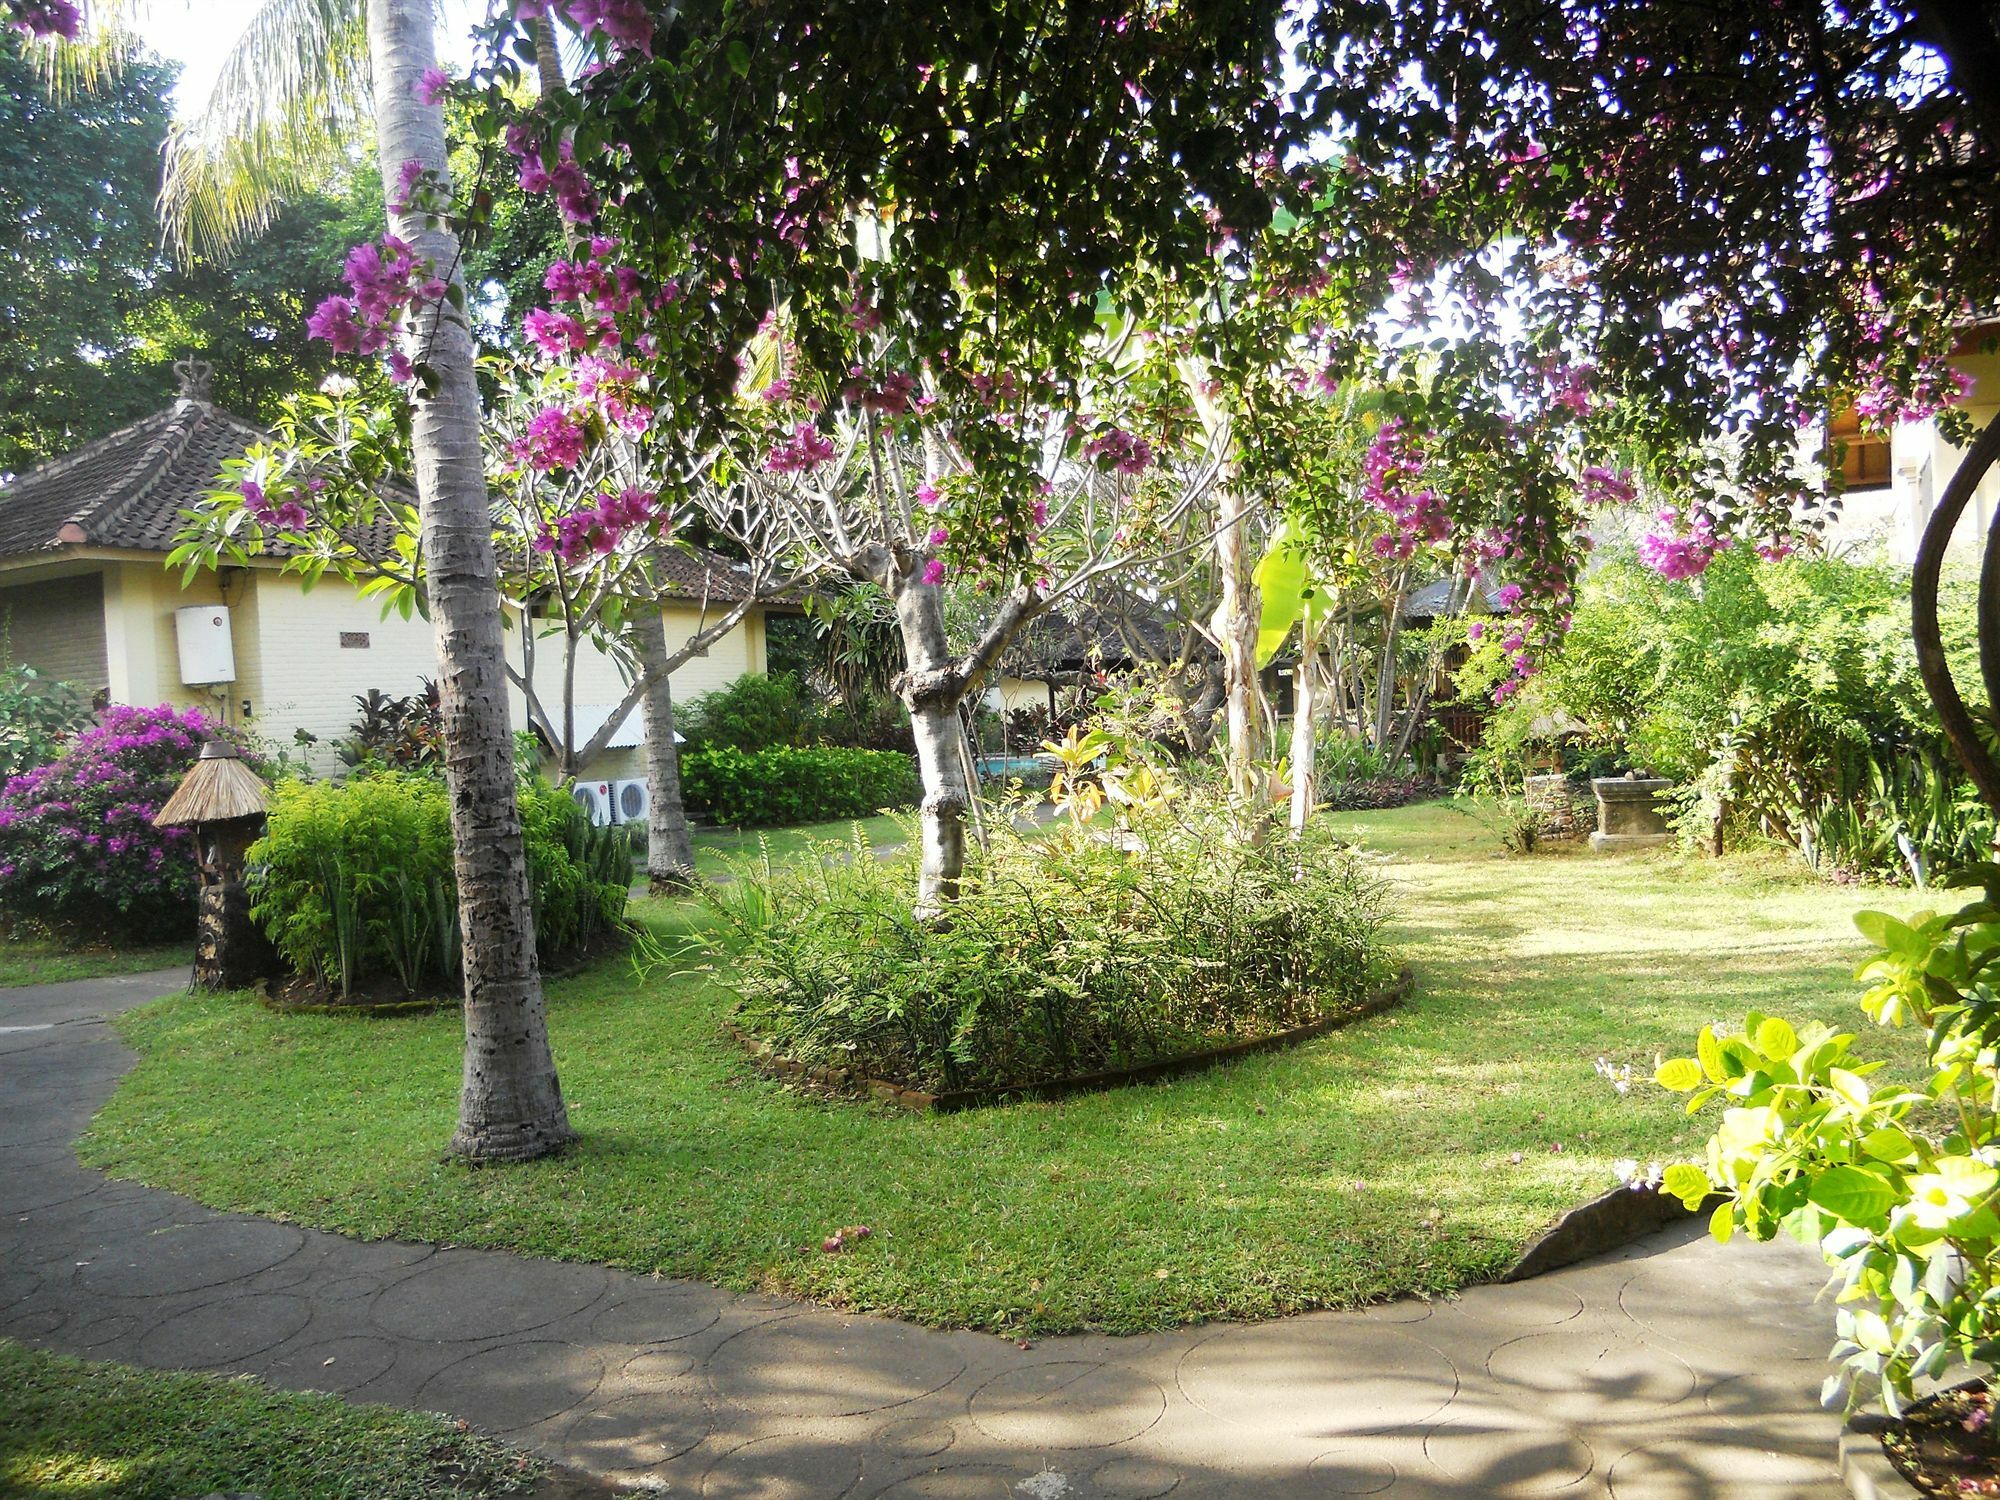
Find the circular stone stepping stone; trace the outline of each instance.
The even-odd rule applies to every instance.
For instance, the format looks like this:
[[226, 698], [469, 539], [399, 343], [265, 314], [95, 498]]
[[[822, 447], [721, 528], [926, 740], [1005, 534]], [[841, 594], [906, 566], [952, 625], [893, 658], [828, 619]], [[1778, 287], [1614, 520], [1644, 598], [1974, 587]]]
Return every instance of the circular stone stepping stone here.
[[1524, 1335], [1500, 1346], [1488, 1357], [1487, 1370], [1495, 1379], [1532, 1396], [1527, 1404], [1547, 1418], [1596, 1424], [1608, 1419], [1621, 1421], [1653, 1416], [1681, 1403], [1694, 1393], [1697, 1381], [1694, 1371], [1681, 1358], [1600, 1327]]
[[503, 1345], [469, 1354], [433, 1374], [419, 1389], [412, 1405], [419, 1409], [450, 1412], [483, 1427], [502, 1432], [530, 1426], [570, 1410], [594, 1394], [604, 1378], [604, 1364], [592, 1351], [548, 1339]]
[[472, 1341], [500, 1337], [545, 1327], [588, 1308], [602, 1293], [607, 1281], [600, 1269], [477, 1252], [434, 1257], [425, 1268], [391, 1285], [374, 1303], [369, 1313], [374, 1326], [403, 1338], [438, 1341]]
[[757, 1325], [729, 1338], [708, 1359], [710, 1387], [725, 1406], [751, 1409], [760, 1415], [790, 1419], [821, 1419], [860, 1415], [894, 1408], [936, 1391], [955, 1379], [966, 1368], [954, 1339], [934, 1332], [891, 1323], [805, 1315]]
[[648, 1292], [616, 1302], [598, 1313], [591, 1324], [591, 1333], [600, 1339], [627, 1344], [655, 1344], [675, 1341], [705, 1330], [720, 1318], [721, 1300], [705, 1288], [688, 1287]]
[[952, 1466], [902, 1480], [877, 1493], [875, 1500], [1025, 1500], [1060, 1500], [1073, 1493], [1065, 1478], [1048, 1470], [1038, 1474], [992, 1464], [967, 1464]]
[[155, 1297], [221, 1286], [266, 1270], [298, 1251], [305, 1242], [304, 1232], [292, 1226], [253, 1220], [211, 1220], [126, 1236], [109, 1244], [78, 1272], [78, 1279], [91, 1293], [121, 1297]]
[[1158, 1500], [1169, 1495], [1179, 1486], [1182, 1477], [1178, 1471], [1162, 1463], [1135, 1457], [1119, 1457], [1103, 1465], [1090, 1475], [1090, 1493], [1108, 1500]]
[[1416, 1428], [1438, 1415], [1456, 1397], [1460, 1382], [1452, 1361], [1441, 1351], [1396, 1327], [1334, 1314], [1229, 1329], [1188, 1349], [1177, 1368], [1178, 1385], [1191, 1402], [1227, 1422], [1267, 1433], [1311, 1440]]
[[167, 1367], [201, 1368], [239, 1361], [277, 1346], [303, 1329], [311, 1318], [311, 1304], [304, 1298], [286, 1294], [263, 1294], [230, 1297], [179, 1313], [153, 1328], [140, 1339], [139, 1353], [144, 1363]]
[[634, 1356], [625, 1362], [621, 1373], [628, 1382], [646, 1384], [673, 1382], [689, 1375], [698, 1363], [693, 1353], [677, 1351], [649, 1351]]
[[1460, 1413], [1425, 1436], [1424, 1454], [1437, 1469], [1463, 1487], [1466, 1493], [1520, 1496], [1557, 1493], [1583, 1481], [1597, 1464], [1593, 1450], [1581, 1437], [1535, 1415], [1483, 1404], [1477, 1412]]
[[1639, 1273], [1621, 1287], [1617, 1301], [1627, 1317], [1650, 1333], [1739, 1367], [1746, 1362], [1777, 1360], [1809, 1360], [1822, 1364], [1833, 1341], [1834, 1317], [1830, 1308], [1815, 1305], [1793, 1277], [1759, 1278], [1739, 1263], [1728, 1268], [1730, 1294], [1725, 1300], [1704, 1296], [1699, 1285], [1690, 1286], [1688, 1268], [1681, 1266]]
[[591, 1472], [627, 1475], [646, 1472], [691, 1450], [708, 1436], [712, 1426], [709, 1413], [701, 1403], [655, 1393], [625, 1396], [582, 1414], [568, 1429], [561, 1442], [562, 1460]]
[[852, 1446], [807, 1436], [776, 1436], [754, 1440], [723, 1455], [705, 1474], [701, 1490], [704, 1500], [839, 1500], [853, 1489], [861, 1477], [861, 1458]]
[[957, 1434], [951, 1423], [942, 1420], [908, 1419], [886, 1424], [875, 1431], [873, 1441], [883, 1451], [894, 1456], [908, 1458], [932, 1457], [947, 1450], [954, 1444]]
[[1308, 1465], [1306, 1490], [1309, 1494], [1348, 1496], [1371, 1495], [1387, 1491], [1399, 1478], [1396, 1466], [1386, 1459], [1354, 1449], [1342, 1448], [1319, 1455]]
[[1748, 1438], [1741, 1446], [1704, 1439], [1661, 1442], [1623, 1454], [1612, 1466], [1608, 1478], [1613, 1500], [1709, 1500], [1722, 1495], [1731, 1500], [1818, 1500], [1844, 1492], [1841, 1477], [1828, 1457], [1834, 1445], [1822, 1436], [1819, 1456], [1769, 1451]]
[[1017, 1367], [989, 1380], [974, 1392], [968, 1407], [973, 1420], [986, 1435], [1017, 1450], [1030, 1452], [1102, 1448], [1128, 1441], [1157, 1424], [1166, 1409], [1165, 1393], [1155, 1381], [1125, 1368], [1088, 1361], [1057, 1361]]
[[374, 1380], [393, 1367], [398, 1354], [390, 1341], [364, 1336], [348, 1336], [322, 1341], [274, 1356], [262, 1365], [265, 1376], [295, 1387], [342, 1395]]

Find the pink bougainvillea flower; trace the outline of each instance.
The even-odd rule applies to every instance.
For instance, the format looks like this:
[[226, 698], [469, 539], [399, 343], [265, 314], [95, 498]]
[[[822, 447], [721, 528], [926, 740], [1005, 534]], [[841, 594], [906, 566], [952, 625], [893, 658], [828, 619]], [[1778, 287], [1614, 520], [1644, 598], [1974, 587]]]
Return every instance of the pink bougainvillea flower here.
[[424, 71], [413, 90], [413, 94], [420, 103], [434, 107], [441, 103], [451, 86], [451, 78], [441, 69], [433, 67]]
[[941, 583], [946, 575], [946, 567], [942, 560], [936, 558], [932, 558], [927, 561], [922, 574], [922, 580], [926, 585], [935, 586]]

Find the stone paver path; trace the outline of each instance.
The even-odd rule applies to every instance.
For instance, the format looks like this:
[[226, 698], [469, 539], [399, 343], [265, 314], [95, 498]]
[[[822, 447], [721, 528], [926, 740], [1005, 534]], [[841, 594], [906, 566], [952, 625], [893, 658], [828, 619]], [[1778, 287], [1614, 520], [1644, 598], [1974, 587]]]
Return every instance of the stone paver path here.
[[1835, 1419], [1815, 1407], [1832, 1315], [1808, 1304], [1821, 1279], [1814, 1257], [1793, 1247], [1718, 1246], [1681, 1228], [1613, 1257], [1517, 1286], [1472, 1289], [1462, 1298], [1125, 1338], [1079, 1336], [1018, 1345], [578, 1265], [417, 1244], [364, 1242], [208, 1209], [172, 1194], [111, 1180], [76, 1163], [71, 1144], [132, 1058], [104, 1018], [180, 982], [178, 975], [145, 975], [0, 992], [0, 1332], [42, 1347], [153, 1366], [254, 1373], [277, 1384], [447, 1412], [598, 1475], [680, 1496], [757, 1500], [1283, 1496], [1815, 1497], [1837, 1492]]

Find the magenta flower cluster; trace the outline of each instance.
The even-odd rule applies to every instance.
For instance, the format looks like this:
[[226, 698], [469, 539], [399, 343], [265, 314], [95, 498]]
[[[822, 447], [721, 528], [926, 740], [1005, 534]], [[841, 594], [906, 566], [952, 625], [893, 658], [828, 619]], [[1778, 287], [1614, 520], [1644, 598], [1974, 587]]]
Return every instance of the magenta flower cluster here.
[[1659, 511], [1657, 518], [1666, 529], [1660, 532], [1649, 532], [1639, 540], [1638, 554], [1642, 563], [1669, 580], [1684, 581], [1698, 577], [1705, 572], [1717, 554], [1731, 546], [1731, 538], [1716, 532], [1710, 519], [1696, 512], [1684, 517], [1672, 507]]
[[554, 10], [581, 32], [601, 34], [617, 48], [634, 50], [651, 57], [654, 34], [653, 21], [643, 0], [515, 0], [515, 16], [524, 23], [539, 20]]
[[544, 525], [532, 543], [535, 551], [556, 556], [566, 565], [573, 565], [593, 554], [606, 555], [615, 550], [622, 536], [635, 529], [653, 525], [661, 518], [657, 492], [631, 487], [616, 493], [599, 493], [593, 508], [571, 511]]
[[14, 0], [14, 25], [31, 36], [39, 38], [58, 37], [67, 40], [75, 40], [79, 34], [82, 18], [80, 7], [71, 0]]
[[336, 353], [372, 356], [390, 349], [389, 364], [392, 375], [401, 382], [415, 377], [408, 357], [391, 347], [405, 311], [417, 303], [441, 300], [449, 289], [428, 262], [420, 262], [412, 248], [397, 236], [385, 233], [378, 241], [356, 245], [348, 254], [343, 273], [352, 295], [327, 297], [307, 320], [308, 336], [329, 342]]
[[1095, 459], [1103, 466], [1127, 475], [1142, 475], [1153, 463], [1154, 451], [1149, 442], [1119, 427], [1114, 426], [1082, 444], [1084, 457]]
[[1449, 514], [1435, 491], [1422, 485], [1425, 459], [1406, 423], [1398, 417], [1384, 421], [1363, 456], [1362, 499], [1391, 520], [1393, 530], [1374, 539], [1373, 549], [1380, 558], [1413, 558], [1420, 546], [1446, 541], [1452, 530]]
[[787, 473], [809, 471], [832, 459], [835, 452], [834, 443], [818, 432], [812, 422], [800, 421], [795, 424], [791, 437], [774, 445], [766, 456], [765, 467], [773, 473]]
[[275, 504], [268, 498], [262, 485], [255, 480], [245, 479], [239, 487], [245, 509], [253, 519], [261, 525], [282, 531], [302, 532], [308, 523], [308, 512], [296, 499], [288, 499]]

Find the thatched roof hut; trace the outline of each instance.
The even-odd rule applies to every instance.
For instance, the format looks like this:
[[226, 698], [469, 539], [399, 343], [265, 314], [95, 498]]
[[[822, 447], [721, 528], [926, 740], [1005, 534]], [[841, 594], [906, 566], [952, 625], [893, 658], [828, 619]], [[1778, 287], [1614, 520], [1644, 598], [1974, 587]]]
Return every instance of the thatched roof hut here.
[[212, 740], [204, 744], [197, 761], [153, 819], [156, 827], [183, 826], [261, 816], [269, 810], [267, 786], [241, 759], [237, 747], [228, 741]]

